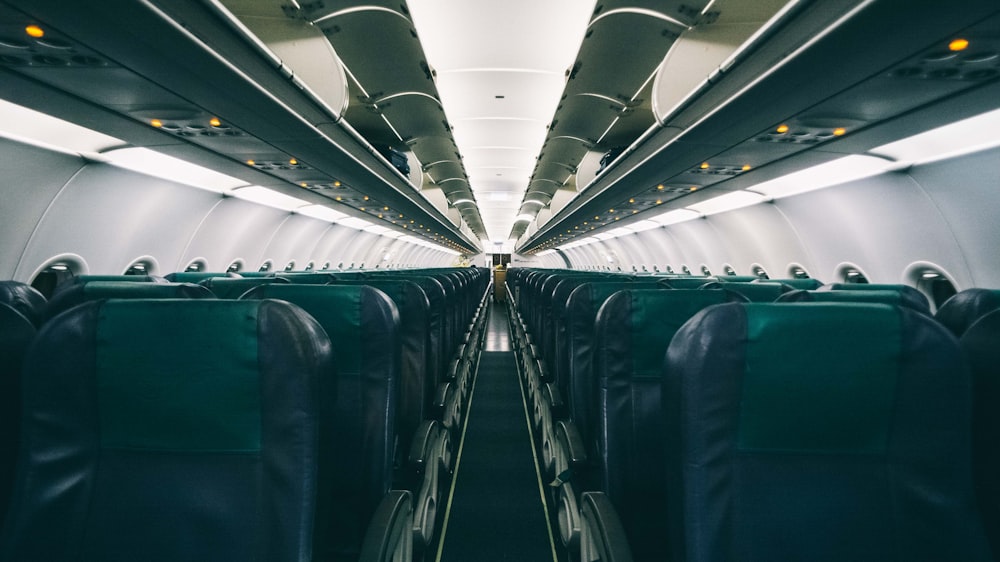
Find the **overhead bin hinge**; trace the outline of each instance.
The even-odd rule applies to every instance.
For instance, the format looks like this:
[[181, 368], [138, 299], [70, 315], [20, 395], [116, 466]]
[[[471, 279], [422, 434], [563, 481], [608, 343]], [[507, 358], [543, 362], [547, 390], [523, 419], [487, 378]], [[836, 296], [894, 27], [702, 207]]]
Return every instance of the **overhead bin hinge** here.
[[294, 0], [290, 0], [289, 2], [282, 4], [281, 8], [285, 15], [290, 18], [311, 21], [312, 19], [309, 14], [325, 9], [325, 4], [323, 0], [318, 0], [311, 2], [305, 2]]
[[707, 24], [711, 24], [718, 20], [719, 16], [721, 15], [721, 11], [717, 10], [707, 11], [703, 12], [701, 9], [683, 4], [678, 8], [678, 12], [690, 20], [692, 26]]

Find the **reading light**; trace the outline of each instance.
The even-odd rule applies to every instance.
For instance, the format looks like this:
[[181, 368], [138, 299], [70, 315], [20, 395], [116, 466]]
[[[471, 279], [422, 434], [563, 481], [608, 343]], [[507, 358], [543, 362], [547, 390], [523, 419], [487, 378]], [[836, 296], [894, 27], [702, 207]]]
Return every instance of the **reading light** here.
[[709, 163], [705, 162], [703, 162], [700, 166], [701, 169], [707, 169], [710, 167]]
[[209, 124], [213, 127], [220, 127], [222, 123], [221, 124], [221, 120], [216, 117], [212, 117], [209, 121]]
[[665, 186], [661, 184], [659, 185], [657, 185], [656, 189], [659, 190], [664, 190], [665, 188]]
[[845, 134], [846, 133], [846, 129], [841, 127], [839, 128], [835, 128], [831, 133], [835, 136], [841, 136]]
[[157, 119], [153, 119], [150, 121], [150, 125], [156, 128], [159, 128], [163, 126], [163, 124], [161, 120]]
[[292, 157], [289, 161], [289, 164], [292, 165], [297, 165], [298, 163], [297, 159], [293, 158]]
[[742, 171], [749, 171], [751, 168], [752, 167], [748, 164], [746, 164], [741, 167]]
[[339, 187], [341, 186], [341, 182], [339, 181], [334, 181], [333, 185], [335, 186], [333, 187]]
[[45, 32], [39, 26], [35, 25], [30, 25], [25, 28], [25, 32], [30, 36], [36, 38], [40, 38], [44, 36]]
[[959, 38], [954, 40], [950, 42], [948, 46], [949, 50], [954, 51], [961, 51], [966, 49], [969, 45], [969, 41], [963, 38]]
[[782, 134], [787, 133], [789, 130], [789, 126], [785, 124], [781, 124], [783, 125], [779, 125], [776, 129], [776, 132]]
[[255, 165], [255, 161], [252, 159], [248, 159], [245, 163], [251, 166], [253, 166]]

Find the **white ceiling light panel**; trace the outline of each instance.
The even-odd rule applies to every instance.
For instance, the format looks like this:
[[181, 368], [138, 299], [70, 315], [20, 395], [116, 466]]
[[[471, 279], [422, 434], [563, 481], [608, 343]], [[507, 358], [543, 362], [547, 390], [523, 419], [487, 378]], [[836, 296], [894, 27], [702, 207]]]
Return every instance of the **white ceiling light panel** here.
[[[436, 72], [436, 84], [472, 187], [477, 196], [486, 229], [492, 239], [504, 239], [510, 231], [542, 145], [564, 88], [566, 70], [572, 66], [595, 6], [595, 0], [511, 0], [503, 2], [470, 2], [466, 0], [409, 0], [408, 6], [429, 63]], [[513, 206], [483, 195], [487, 192], [504, 192]]]

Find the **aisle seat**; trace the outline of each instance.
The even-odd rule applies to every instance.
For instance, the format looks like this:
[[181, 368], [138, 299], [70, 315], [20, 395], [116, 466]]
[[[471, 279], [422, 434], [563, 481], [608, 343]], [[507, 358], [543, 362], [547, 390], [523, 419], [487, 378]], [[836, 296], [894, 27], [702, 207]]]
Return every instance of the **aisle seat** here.
[[[334, 560], [318, 555], [339, 522], [331, 519], [318, 498], [326, 482], [343, 480], [346, 475], [319, 463], [327, 434], [321, 423], [327, 404], [317, 398], [322, 387], [327, 400], [334, 400], [331, 373], [334, 363], [329, 340], [316, 321], [298, 307], [277, 301], [172, 300], [99, 300], [80, 305], [46, 325], [26, 359], [24, 383], [24, 441], [19, 461], [14, 507], [0, 543], [0, 559], [9, 560], [175, 561], [180, 560]], [[376, 528], [371, 536], [392, 535]]]
[[[797, 304], [724, 304], [703, 310], [680, 329], [668, 347], [663, 372], [665, 466], [660, 470], [668, 486], [662, 500], [668, 511], [656, 557], [634, 559], [712, 562], [771, 560], [821, 562], [901, 560], [927, 562], [945, 560], [986, 561], [991, 559], [973, 496], [971, 457], [972, 382], [954, 338], [928, 316], [902, 307], [877, 304], [805, 303]], [[597, 522], [596, 528], [615, 528], [615, 524]], [[591, 542], [599, 542], [601, 535], [587, 534]], [[616, 506], [619, 515], [632, 506]]]
[[[393, 485], [397, 441], [413, 437], [397, 434], [396, 419], [400, 386], [399, 313], [394, 303], [382, 291], [363, 285], [268, 284], [247, 291], [242, 300], [277, 299], [295, 304], [314, 317], [330, 338], [336, 358], [335, 373], [338, 399], [329, 423], [336, 428], [331, 440], [321, 452], [326, 460], [335, 464], [341, 477], [332, 482], [328, 497], [338, 528], [324, 557], [354, 559], [360, 550], [366, 524]], [[418, 530], [426, 528], [428, 516], [434, 517], [436, 506], [433, 495], [414, 498], [415, 525]]]
[[[746, 302], [746, 296], [727, 290], [676, 290], [626, 290], [615, 293], [603, 303], [595, 321], [593, 381], [596, 450], [588, 478], [577, 483], [575, 492], [596, 490], [604, 493], [618, 510], [629, 538], [629, 543], [637, 559], [652, 560], [663, 551], [661, 542], [666, 519], [663, 500], [667, 491], [662, 472], [665, 451], [662, 440], [656, 438], [664, 434], [661, 389], [663, 358], [674, 334], [691, 318], [705, 308], [722, 303]], [[571, 514], [579, 517], [579, 508], [573, 503]], [[563, 509], [570, 494], [562, 494]]]

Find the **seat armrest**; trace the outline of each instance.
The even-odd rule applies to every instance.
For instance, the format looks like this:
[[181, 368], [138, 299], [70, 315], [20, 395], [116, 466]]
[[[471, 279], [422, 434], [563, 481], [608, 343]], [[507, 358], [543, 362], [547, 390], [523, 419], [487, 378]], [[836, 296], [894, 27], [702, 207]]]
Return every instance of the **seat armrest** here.
[[632, 556], [626, 535], [617, 512], [607, 496], [602, 492], [585, 492], [582, 496], [583, 531], [585, 535], [582, 546], [581, 558], [585, 560], [600, 560], [604, 562], [632, 562]]
[[412, 497], [410, 491], [400, 490], [391, 490], [383, 498], [369, 524], [358, 560], [362, 562], [395, 562], [399, 560], [411, 561], [413, 549]]
[[438, 421], [432, 420], [423, 420], [418, 426], [415, 431], [410, 445], [407, 463], [411, 469], [420, 472], [426, 467], [428, 463], [435, 461], [437, 452], [433, 450], [435, 442], [440, 430]]
[[557, 386], [551, 383], [546, 383], [544, 387], [544, 396], [547, 401], [548, 402], [553, 419], [560, 419], [565, 418], [566, 412], [565, 404], [561, 396], [561, 394]]
[[556, 438], [561, 444], [568, 457], [567, 461], [571, 467], [577, 470], [583, 467], [587, 462], [587, 454], [585, 445], [573, 421], [561, 420], [555, 423], [555, 430]]
[[431, 416], [435, 419], [443, 420], [444, 419], [443, 415], [451, 393], [452, 393], [452, 386], [451, 382], [447, 381], [438, 385], [432, 398], [430, 412]]

